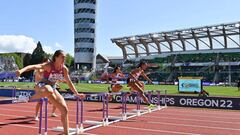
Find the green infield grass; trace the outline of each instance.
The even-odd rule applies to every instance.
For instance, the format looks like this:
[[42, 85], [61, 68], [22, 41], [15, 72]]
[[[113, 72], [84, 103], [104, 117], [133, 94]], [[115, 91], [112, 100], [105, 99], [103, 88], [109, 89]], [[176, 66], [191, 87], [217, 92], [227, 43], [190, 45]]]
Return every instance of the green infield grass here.
[[[240, 97], [240, 91], [237, 90], [237, 87], [233, 87], [215, 86], [204, 86], [203, 88], [207, 91], [209, 92], [210, 96], [216, 96], [235, 97]], [[109, 84], [95, 84], [81, 83], [77, 83], [79, 84], [74, 84], [79, 92], [106, 92], [108, 87], [109, 87]], [[189, 95], [189, 94], [179, 93], [178, 90], [178, 86], [174, 85], [145, 85], [145, 89], [148, 90], [167, 90], [167, 93], [170, 94], [174, 94]], [[24, 89], [33, 89], [34, 83], [20, 82], [0, 82], [0, 86], [16, 86], [17, 88]], [[68, 89], [68, 88], [67, 84], [62, 83], [61, 85], [60, 83], [61, 90], [63, 90]], [[124, 85], [124, 90], [129, 90], [129, 86], [128, 88], [127, 85]], [[192, 95], [198, 95], [196, 94], [190, 94]]]

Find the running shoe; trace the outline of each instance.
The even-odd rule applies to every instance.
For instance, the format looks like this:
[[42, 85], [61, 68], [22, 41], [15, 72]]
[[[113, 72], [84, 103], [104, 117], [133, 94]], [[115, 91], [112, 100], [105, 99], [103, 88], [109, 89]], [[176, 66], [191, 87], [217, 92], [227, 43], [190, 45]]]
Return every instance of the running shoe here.
[[152, 104], [148, 105], [149, 110], [150, 109], [154, 109], [152, 108], [158, 107], [156, 105]]
[[57, 117], [58, 115], [56, 113], [52, 113], [51, 116], [52, 117]]

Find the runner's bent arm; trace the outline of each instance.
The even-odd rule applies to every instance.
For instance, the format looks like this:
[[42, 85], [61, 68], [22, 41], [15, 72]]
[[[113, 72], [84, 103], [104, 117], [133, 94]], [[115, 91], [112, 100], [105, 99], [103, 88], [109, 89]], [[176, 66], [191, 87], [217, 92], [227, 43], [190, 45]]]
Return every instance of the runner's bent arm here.
[[21, 69], [16, 71], [16, 76], [19, 76], [23, 73], [29, 71], [38, 69], [42, 69], [44, 67], [45, 63], [44, 64], [40, 64], [32, 65], [27, 66]]
[[64, 78], [70, 89], [74, 94], [79, 95], [79, 94], [75, 87], [70, 79], [68, 72], [69, 72], [66, 66], [64, 66], [63, 70], [64, 68]]
[[148, 80], [149, 83], [152, 83], [152, 81], [143, 71], [141, 75], [147, 80]]

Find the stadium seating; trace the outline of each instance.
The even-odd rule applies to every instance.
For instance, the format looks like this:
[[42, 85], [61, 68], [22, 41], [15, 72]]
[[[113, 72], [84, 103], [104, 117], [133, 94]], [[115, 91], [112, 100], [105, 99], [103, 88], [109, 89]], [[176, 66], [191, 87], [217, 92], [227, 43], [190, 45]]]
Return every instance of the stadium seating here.
[[14, 59], [13, 57], [1, 56], [0, 57], [0, 79], [10, 79], [14, 77], [15, 77], [15, 72], [18, 68], [17, 64], [16, 64]]
[[[184, 54], [179, 54], [169, 55], [165, 57], [158, 57], [151, 59], [141, 59], [151, 64], [155, 64], [159, 66], [157, 67], [152, 68], [150, 67], [147, 72], [150, 72], [149, 76], [152, 80], [162, 82], [172, 82], [177, 80], [177, 77], [184, 76], [201, 76], [203, 77], [203, 81], [209, 82], [213, 82], [217, 83], [222, 82], [229, 82], [229, 77], [231, 77], [230, 81], [235, 82], [238, 80], [240, 71], [239, 67], [240, 61], [240, 53], [236, 53], [232, 52], [233, 53], [206, 53]], [[124, 63], [130, 64], [134, 65], [132, 66], [124, 67], [123, 70], [125, 72], [130, 72], [139, 62], [129, 60]]]

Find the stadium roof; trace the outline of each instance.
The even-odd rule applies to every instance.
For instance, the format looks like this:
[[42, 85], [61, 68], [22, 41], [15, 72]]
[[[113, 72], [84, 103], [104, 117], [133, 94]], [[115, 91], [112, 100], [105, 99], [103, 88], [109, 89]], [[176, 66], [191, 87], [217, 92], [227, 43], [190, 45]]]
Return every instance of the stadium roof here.
[[124, 58], [121, 56], [107, 56], [108, 59], [113, 59], [122, 60]]
[[223, 24], [207, 26], [193, 28], [176, 30], [163, 32], [151, 33], [141, 35], [137, 35], [115, 38], [110, 40], [122, 49], [124, 59], [128, 59], [137, 58], [144, 56], [149, 56], [158, 55], [164, 53], [181, 52], [211, 50], [227, 49], [240, 48], [240, 22], [234, 22], [236, 23]]
[[111, 61], [105, 56], [100, 54], [99, 54], [97, 54], [96, 59], [101, 59], [102, 62], [107, 63]]

